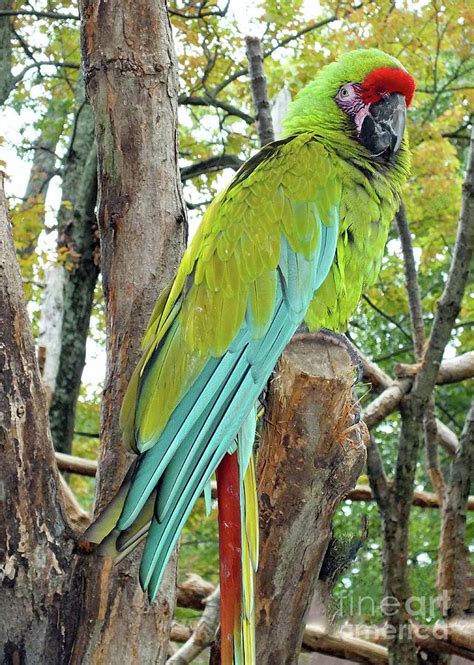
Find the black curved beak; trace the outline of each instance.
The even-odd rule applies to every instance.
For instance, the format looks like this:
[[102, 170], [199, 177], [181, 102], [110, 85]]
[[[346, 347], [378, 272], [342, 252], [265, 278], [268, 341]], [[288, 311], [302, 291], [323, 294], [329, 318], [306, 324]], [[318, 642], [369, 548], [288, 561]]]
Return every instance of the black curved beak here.
[[406, 118], [406, 105], [404, 95], [397, 93], [392, 93], [370, 107], [370, 111], [363, 121], [360, 132], [359, 137], [360, 142], [371, 152], [373, 156], [385, 156], [389, 157], [397, 152], [400, 147], [404, 133]]

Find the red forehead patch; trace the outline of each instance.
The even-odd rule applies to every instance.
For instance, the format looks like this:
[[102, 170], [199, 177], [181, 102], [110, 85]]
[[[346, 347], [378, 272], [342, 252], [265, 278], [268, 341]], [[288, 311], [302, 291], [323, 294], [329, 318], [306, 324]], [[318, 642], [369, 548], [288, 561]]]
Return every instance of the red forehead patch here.
[[386, 67], [373, 70], [363, 81], [361, 95], [365, 103], [373, 103], [378, 102], [385, 94], [398, 93], [405, 95], [406, 107], [410, 106], [415, 89], [415, 80], [405, 71], [398, 68], [392, 68]]

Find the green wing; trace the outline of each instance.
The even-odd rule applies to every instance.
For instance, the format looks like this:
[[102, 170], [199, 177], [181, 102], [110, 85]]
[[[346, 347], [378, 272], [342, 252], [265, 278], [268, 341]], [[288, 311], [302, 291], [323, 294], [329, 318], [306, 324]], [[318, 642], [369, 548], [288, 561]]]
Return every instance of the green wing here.
[[300, 135], [291, 139], [271, 144], [243, 166], [229, 186], [210, 205], [197, 232], [184, 256], [174, 282], [159, 298], [143, 341], [144, 354], [131, 380], [122, 408], [121, 421], [125, 443], [142, 452], [155, 444], [174, 409], [201, 371], [209, 357], [219, 357], [228, 349], [242, 325], [247, 311], [252, 320], [255, 339], [261, 337], [268, 326], [275, 304], [277, 266], [280, 258], [282, 237], [286, 239], [291, 249], [309, 260], [315, 253], [319, 238], [315, 214], [327, 224], [333, 224], [341, 193], [341, 186], [336, 167], [326, 150], [309, 135]]

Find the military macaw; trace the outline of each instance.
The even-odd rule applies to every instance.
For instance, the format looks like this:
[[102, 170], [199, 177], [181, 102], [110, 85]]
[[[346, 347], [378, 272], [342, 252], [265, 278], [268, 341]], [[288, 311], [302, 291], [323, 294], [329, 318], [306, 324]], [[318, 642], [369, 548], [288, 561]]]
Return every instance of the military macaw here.
[[220, 553], [221, 610], [221, 657], [223, 665], [254, 665], [254, 576], [258, 563], [258, 518], [253, 453], [256, 419], [255, 405], [280, 355], [304, 319], [312, 331], [321, 327], [344, 331], [365, 287], [373, 283], [380, 267], [390, 224], [400, 202], [400, 192], [409, 170], [409, 148], [404, 134], [406, 113], [415, 89], [414, 80], [396, 59], [375, 48], [347, 53], [322, 69], [291, 103], [284, 125], [284, 137], [264, 147], [242, 166], [228, 186], [211, 202], [170, 286], [159, 296], [142, 343], [143, 354], [129, 384], [120, 413], [124, 444], [138, 454], [116, 498], [87, 532], [86, 536], [119, 561], [145, 539], [140, 571], [141, 584], [151, 600], [155, 599], [169, 557], [195, 501], [203, 492], [209, 501], [210, 476], [217, 474]]

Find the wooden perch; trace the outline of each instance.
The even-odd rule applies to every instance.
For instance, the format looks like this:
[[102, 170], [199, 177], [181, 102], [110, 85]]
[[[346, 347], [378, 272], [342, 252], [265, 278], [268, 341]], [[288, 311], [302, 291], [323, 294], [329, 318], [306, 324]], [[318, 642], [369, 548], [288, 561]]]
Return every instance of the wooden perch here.
[[[425, 508], [439, 508], [440, 505], [438, 497], [435, 493], [422, 491], [415, 491], [413, 496], [412, 505]], [[356, 485], [356, 487], [348, 492], [345, 499], [356, 501], [368, 501], [375, 500], [371, 489], [368, 485]], [[474, 511], [474, 496], [469, 496], [468, 498], [467, 509], [470, 511]]]
[[[307, 624], [303, 634], [303, 649], [358, 662], [379, 665], [389, 663], [387, 647], [388, 638], [385, 626], [368, 624], [345, 625], [339, 630], [329, 630], [321, 626]], [[417, 650], [430, 653], [458, 655], [474, 662], [474, 619], [455, 619], [447, 622], [430, 625], [410, 623]], [[185, 597], [185, 607], [205, 608], [210, 603], [201, 601], [210, 589], [209, 597], [218, 593], [218, 588], [214, 589], [213, 585], [196, 575], [192, 575], [178, 590], [178, 606]], [[202, 632], [200, 638], [194, 638], [194, 647], [199, 643], [202, 648], [187, 652], [189, 660], [176, 660], [179, 651], [173, 656], [175, 660], [169, 662], [183, 665], [191, 662], [189, 655], [193, 653], [193, 658], [212, 642], [213, 634], [209, 629], [204, 640]], [[174, 622], [170, 639], [176, 642], [187, 642], [193, 635], [193, 629]], [[183, 595], [180, 590], [184, 585], [186, 589]], [[213, 627], [217, 627], [217, 623], [211, 623]], [[212, 618], [217, 622], [219, 617]], [[198, 621], [196, 632], [200, 625]]]
[[330, 537], [331, 519], [340, 501], [354, 485], [364, 463], [366, 454], [367, 429], [362, 422], [355, 425], [352, 393], [355, 371], [346, 348], [336, 341], [316, 335], [297, 335], [287, 348], [277, 366], [271, 387], [258, 458], [258, 478], [261, 545], [257, 595], [257, 662], [262, 665], [290, 662], [300, 650], [305, 618], [314, 590]]

